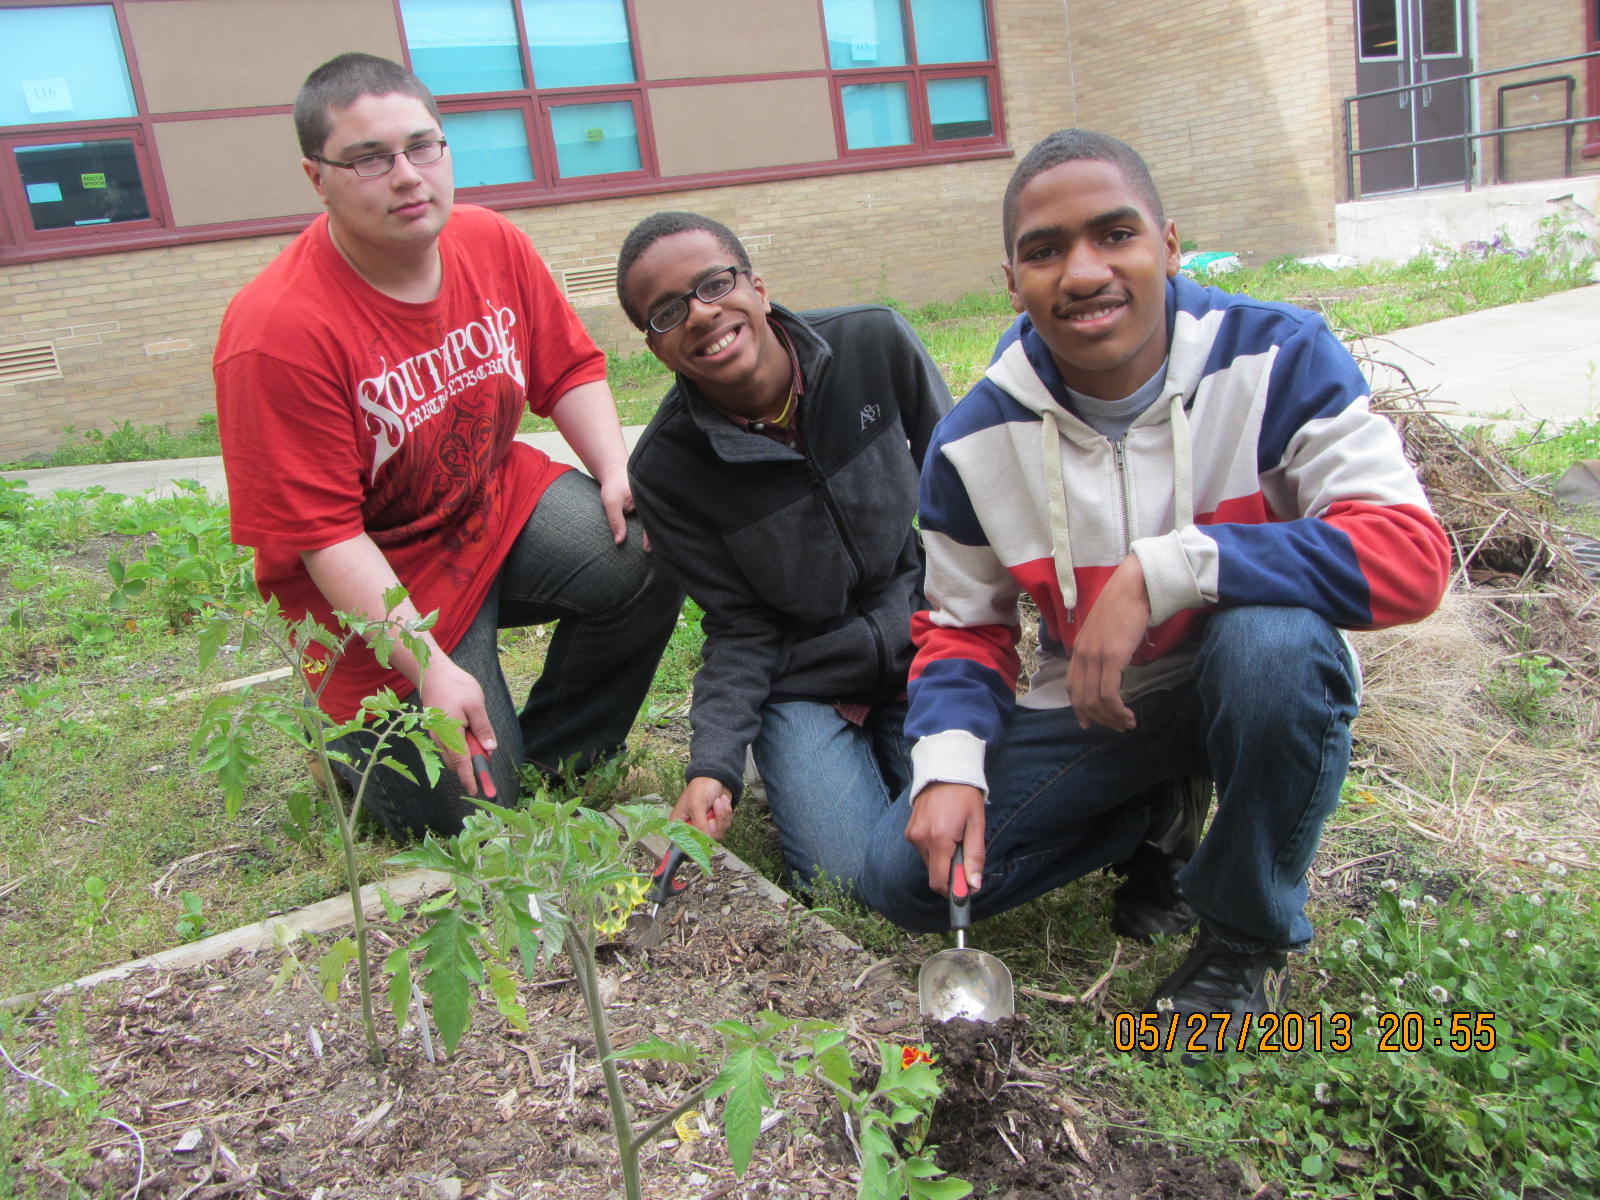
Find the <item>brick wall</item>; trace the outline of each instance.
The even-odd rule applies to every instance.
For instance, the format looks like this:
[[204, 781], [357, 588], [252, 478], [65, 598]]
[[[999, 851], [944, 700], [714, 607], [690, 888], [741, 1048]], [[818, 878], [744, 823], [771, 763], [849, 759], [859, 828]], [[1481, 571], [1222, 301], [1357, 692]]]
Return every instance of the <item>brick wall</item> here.
[[[1482, 2], [1478, 7], [1478, 70], [1488, 70], [1582, 53], [1587, 47], [1584, 9], [1579, 0], [1528, 0], [1523, 4]], [[1481, 179], [1493, 184], [1502, 173], [1506, 182], [1562, 178], [1566, 135], [1558, 129], [1510, 135], [1504, 140], [1505, 162], [1500, 164], [1500, 139], [1486, 137], [1478, 143]], [[1585, 65], [1580, 61], [1479, 80], [1480, 129], [1487, 131], [1496, 128], [1498, 89], [1504, 85], [1552, 77], [1573, 78], [1573, 116], [1584, 115], [1586, 99]], [[1547, 84], [1506, 94], [1506, 125], [1565, 118], [1565, 88]], [[1585, 141], [1585, 130], [1580, 125], [1573, 134], [1573, 174], [1600, 172], [1600, 159], [1583, 159], [1579, 153]]]
[[1144, 154], [1182, 237], [1208, 249], [1242, 251], [1258, 257], [1328, 250], [1333, 242], [1333, 204], [1343, 186], [1339, 102], [1353, 89], [1352, 0], [1258, 0], [1250, 4], [1172, 6], [1167, 0], [1067, 0], [1072, 71], [1076, 81], [1078, 122], [1122, 137]]

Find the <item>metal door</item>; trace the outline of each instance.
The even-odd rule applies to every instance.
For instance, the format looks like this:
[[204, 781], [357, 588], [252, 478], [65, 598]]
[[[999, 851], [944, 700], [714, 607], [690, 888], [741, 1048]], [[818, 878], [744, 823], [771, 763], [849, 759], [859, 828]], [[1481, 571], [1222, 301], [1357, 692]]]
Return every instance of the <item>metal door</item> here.
[[[1357, 90], [1362, 93], [1463, 75], [1473, 70], [1465, 0], [1356, 0]], [[1450, 137], [1464, 133], [1468, 126], [1469, 86], [1460, 83], [1432, 86], [1362, 101], [1357, 105], [1358, 143], [1360, 148]], [[1469, 176], [1469, 160], [1460, 139], [1434, 145], [1362, 155], [1359, 160], [1359, 192], [1366, 195], [1462, 182]]]

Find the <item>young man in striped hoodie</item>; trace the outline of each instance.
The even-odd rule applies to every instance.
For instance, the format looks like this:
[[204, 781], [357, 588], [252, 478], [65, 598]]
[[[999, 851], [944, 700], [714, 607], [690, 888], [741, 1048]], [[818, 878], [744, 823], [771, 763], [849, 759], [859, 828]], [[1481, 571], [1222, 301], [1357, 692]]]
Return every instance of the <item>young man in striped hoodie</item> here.
[[[976, 916], [994, 915], [1134, 853], [1175, 822], [1168, 780], [1197, 775], [1217, 782], [1217, 814], [1177, 881], [1201, 921], [1188, 960], [1156, 990], [1149, 1008], [1185, 1014], [1264, 1012], [1283, 1002], [1286, 954], [1310, 940], [1304, 877], [1346, 772], [1360, 682], [1343, 630], [1419, 621], [1437, 607], [1449, 578], [1449, 548], [1389, 422], [1368, 410], [1368, 386], [1351, 356], [1316, 314], [1206, 288], [1178, 275], [1179, 240], [1141, 158], [1121, 141], [1071, 129], [1046, 137], [1017, 166], [1004, 198], [1005, 274], [1018, 320], [1002, 338], [988, 374], [938, 427], [923, 470], [920, 507], [930, 609], [916, 615], [907, 732], [913, 740], [914, 782], [879, 826], [862, 893], [906, 928], [943, 928], [955, 849], [962, 847]], [[1018, 597], [1026, 591], [1040, 610], [1040, 665], [1018, 700]]]

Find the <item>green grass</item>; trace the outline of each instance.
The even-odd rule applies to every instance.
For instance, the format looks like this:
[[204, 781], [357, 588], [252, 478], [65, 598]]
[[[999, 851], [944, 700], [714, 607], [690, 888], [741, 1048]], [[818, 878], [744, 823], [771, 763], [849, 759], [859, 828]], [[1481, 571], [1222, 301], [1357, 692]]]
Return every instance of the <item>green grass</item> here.
[[193, 428], [174, 430], [164, 426], [137, 426], [127, 420], [107, 431], [92, 429], [80, 432], [68, 425], [63, 431], [64, 441], [51, 454], [30, 456], [5, 464], [3, 469], [15, 470], [210, 456], [221, 454], [215, 417], [207, 414]]

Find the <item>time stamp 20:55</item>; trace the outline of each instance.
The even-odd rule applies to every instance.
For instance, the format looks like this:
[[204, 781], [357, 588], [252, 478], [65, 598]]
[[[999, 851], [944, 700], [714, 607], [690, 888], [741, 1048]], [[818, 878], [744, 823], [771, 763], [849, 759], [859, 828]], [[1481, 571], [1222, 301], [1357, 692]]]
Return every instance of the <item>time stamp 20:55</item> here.
[[1430, 1015], [1415, 1011], [1381, 1011], [1371, 1015], [1338, 1011], [1329, 1013], [1269, 1012], [1264, 1014], [1200, 1013], [1117, 1013], [1112, 1022], [1113, 1046], [1118, 1051], [1181, 1051], [1195, 1053], [1216, 1049], [1235, 1049], [1263, 1053], [1313, 1051], [1344, 1053], [1354, 1049], [1357, 1038], [1371, 1038], [1379, 1052], [1415, 1053], [1430, 1049], [1446, 1049], [1460, 1053], [1493, 1051], [1498, 1043], [1494, 1012], [1455, 1012]]

